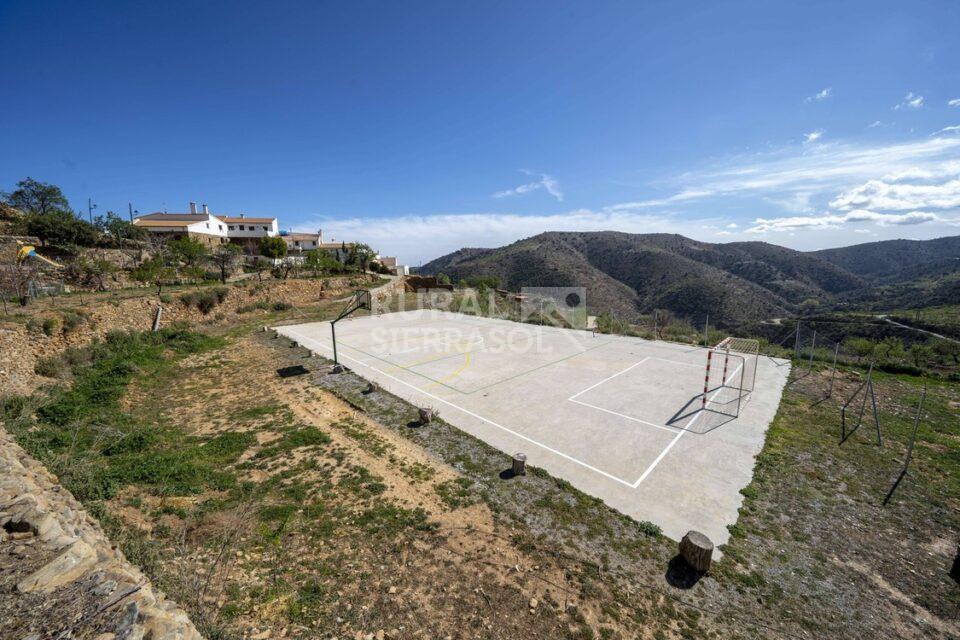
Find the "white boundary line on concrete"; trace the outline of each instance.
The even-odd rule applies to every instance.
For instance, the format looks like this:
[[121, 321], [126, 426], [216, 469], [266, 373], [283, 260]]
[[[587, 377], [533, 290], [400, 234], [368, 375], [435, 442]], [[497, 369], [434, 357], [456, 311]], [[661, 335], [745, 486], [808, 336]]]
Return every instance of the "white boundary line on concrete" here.
[[679, 427], [673, 427], [648, 421], [621, 413], [610, 409], [577, 399], [580, 396], [631, 370], [649, 360], [656, 360], [682, 366], [697, 368], [702, 368], [698, 365], [671, 360], [654, 356], [648, 356], [614, 374], [574, 394], [568, 398], [568, 401], [613, 415], [634, 422], [649, 426], [666, 431], [670, 433], [675, 433], [683, 428]]
[[[348, 355], [341, 352], [340, 357], [346, 358], [381, 374], [438, 402], [442, 403], [524, 440], [554, 454], [628, 487], [636, 488], [639, 482], [633, 484], [590, 465], [571, 456], [541, 443], [471, 411], [421, 389], [420, 388]], [[297, 341], [302, 344], [305, 342], [312, 343], [332, 352], [332, 348], [317, 340], [309, 338], [287, 326], [281, 326], [274, 329], [297, 336]]]
[[[642, 483], [646, 478], [662, 460], [679, 439], [690, 429], [704, 411], [704, 410], [699, 411], [685, 428], [681, 430], [644, 472], [636, 482], [634, 486], [635, 487]], [[708, 404], [724, 388], [721, 386], [707, 400]], [[735, 375], [742, 366], [742, 362], [727, 378], [724, 383]]]
[[623, 414], [612, 410], [575, 399], [567, 399], [576, 404], [607, 413], [630, 421], [635, 422], [649, 426], [666, 431], [670, 433], [675, 433], [681, 428], [677, 427], [670, 427], [665, 425], [661, 425]]

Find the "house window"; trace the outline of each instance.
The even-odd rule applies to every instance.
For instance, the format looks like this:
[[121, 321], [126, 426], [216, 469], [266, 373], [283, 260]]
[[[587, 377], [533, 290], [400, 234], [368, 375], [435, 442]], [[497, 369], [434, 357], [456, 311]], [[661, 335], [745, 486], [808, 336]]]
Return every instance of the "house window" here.
[[206, 228], [208, 228], [209, 230], [210, 226], [209, 222], [206, 222], [208, 223], [204, 223], [206, 224]]
[[233, 225], [229, 225], [228, 228], [228, 230], [232, 231], [235, 230], [235, 226]]
[[239, 225], [239, 229], [240, 231], [244, 231], [245, 229], [244, 225]]
[[264, 226], [262, 227], [263, 231], [268, 231], [268, 227]]

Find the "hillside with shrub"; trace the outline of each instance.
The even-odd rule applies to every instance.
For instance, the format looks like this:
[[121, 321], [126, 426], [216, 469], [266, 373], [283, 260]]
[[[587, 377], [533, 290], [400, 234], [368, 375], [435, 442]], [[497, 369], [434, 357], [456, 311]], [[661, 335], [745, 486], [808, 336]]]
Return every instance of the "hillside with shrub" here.
[[[823, 252], [802, 252], [763, 242], [707, 243], [672, 234], [634, 234], [607, 232], [548, 232], [496, 249], [463, 249], [425, 264], [420, 271], [428, 275], [443, 275], [455, 281], [486, 276], [494, 277], [504, 286], [513, 290], [525, 286], [586, 286], [588, 309], [593, 313], [611, 313], [630, 322], [659, 309], [700, 322], [709, 314], [715, 323], [733, 326], [844, 304], [869, 309], [884, 301], [894, 300], [897, 307], [949, 303], [958, 292], [960, 280], [960, 237], [926, 241], [899, 241], [855, 246]], [[884, 258], [889, 247], [901, 248]]]

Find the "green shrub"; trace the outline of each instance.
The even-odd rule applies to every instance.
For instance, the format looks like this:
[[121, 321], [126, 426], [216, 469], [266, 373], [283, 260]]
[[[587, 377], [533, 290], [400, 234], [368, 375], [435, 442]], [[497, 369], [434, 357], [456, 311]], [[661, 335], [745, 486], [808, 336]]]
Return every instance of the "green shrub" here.
[[87, 321], [87, 316], [74, 311], [63, 311], [63, 333], [71, 333]]
[[50, 317], [44, 319], [41, 326], [44, 334], [48, 336], [52, 336], [56, 331], [56, 330], [59, 325], [59, 321], [55, 318]]
[[25, 414], [28, 406], [28, 398], [25, 396], [12, 395], [4, 398], [0, 405], [0, 417], [12, 421], [20, 418]]
[[242, 306], [237, 308], [237, 313], [241, 314], [259, 310], [285, 311], [294, 308], [292, 304], [283, 301], [279, 301], [271, 303], [267, 301], [258, 301], [258, 302]]
[[51, 378], [58, 378], [63, 376], [67, 370], [67, 365], [64, 360], [57, 356], [40, 357], [35, 364], [35, 373], [41, 376]]
[[188, 307], [196, 307], [202, 314], [206, 315], [210, 313], [214, 308], [225, 300], [229, 291], [226, 287], [218, 287], [213, 289], [191, 291], [180, 296], [181, 302]]
[[35, 318], [31, 318], [27, 321], [26, 326], [27, 330], [32, 333], [37, 333], [42, 330], [40, 321]]

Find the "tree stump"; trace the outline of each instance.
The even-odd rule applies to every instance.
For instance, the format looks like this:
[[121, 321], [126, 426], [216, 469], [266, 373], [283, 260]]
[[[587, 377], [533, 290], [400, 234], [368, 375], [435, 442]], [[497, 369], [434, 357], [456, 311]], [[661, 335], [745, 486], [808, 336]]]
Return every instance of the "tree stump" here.
[[371, 394], [379, 390], [379, 389], [378, 385], [374, 382], [370, 382], [367, 387], [366, 392], [367, 394]]
[[711, 540], [705, 535], [696, 531], [689, 531], [682, 539], [679, 544], [679, 550], [680, 554], [688, 565], [692, 568], [701, 573], [705, 573], [710, 568], [714, 546]]
[[342, 364], [336, 364], [331, 368], [331, 373], [336, 374], [342, 373], [345, 370]]
[[512, 472], [513, 476], [521, 476], [526, 474], [525, 466], [527, 457], [524, 453], [515, 453], [512, 458]]
[[433, 417], [433, 410], [429, 408], [419, 408], [419, 417], [420, 423], [424, 425], [428, 424], [432, 421]]

